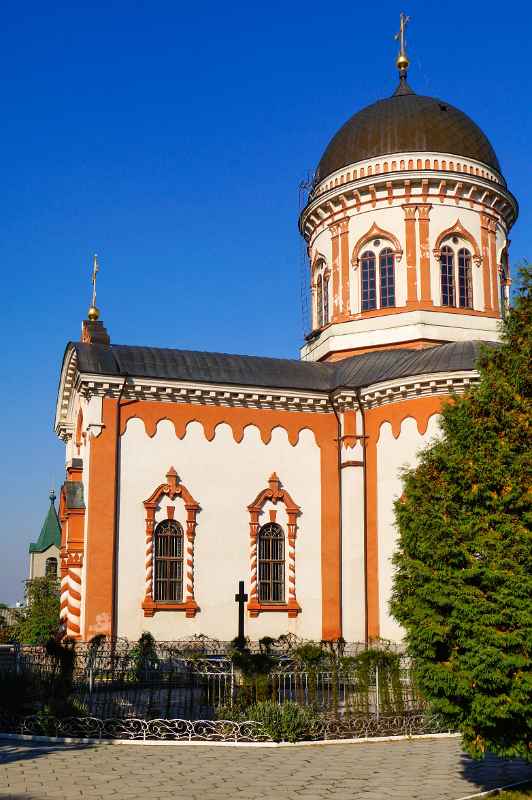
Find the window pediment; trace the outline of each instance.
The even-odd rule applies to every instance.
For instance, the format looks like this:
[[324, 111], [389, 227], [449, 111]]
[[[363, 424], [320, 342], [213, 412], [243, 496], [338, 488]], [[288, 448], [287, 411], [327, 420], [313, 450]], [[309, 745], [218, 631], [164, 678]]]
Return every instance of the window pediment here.
[[403, 251], [399, 241], [392, 233], [381, 228], [375, 223], [371, 227], [356, 243], [352, 253], [351, 262], [356, 269], [359, 265], [360, 259], [362, 252], [369, 244], [375, 240], [379, 240], [378, 250], [387, 247], [391, 249], [393, 254], [398, 262], [401, 260]]

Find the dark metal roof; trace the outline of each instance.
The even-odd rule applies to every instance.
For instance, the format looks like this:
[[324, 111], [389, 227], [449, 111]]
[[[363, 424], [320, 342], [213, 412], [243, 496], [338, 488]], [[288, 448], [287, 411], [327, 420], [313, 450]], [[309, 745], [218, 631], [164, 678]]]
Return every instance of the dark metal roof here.
[[483, 343], [476, 341], [455, 342], [419, 350], [399, 349], [376, 351], [356, 356], [337, 362], [335, 379], [337, 386], [342, 386], [359, 388], [386, 381], [419, 375], [467, 370], [474, 369]]
[[99, 374], [132, 376], [142, 378], [148, 378], [275, 388], [328, 391], [330, 383], [330, 366], [296, 360], [159, 348], [119, 345], [108, 346], [76, 343], [79, 371]]
[[474, 369], [481, 343], [470, 341], [445, 344], [421, 350], [399, 349], [376, 351], [352, 357], [333, 363], [324, 363], [294, 360], [136, 346], [89, 344], [76, 342], [71, 344], [76, 350], [79, 372], [110, 376], [122, 376], [203, 383], [323, 392], [328, 392], [340, 387], [354, 389], [397, 378], [433, 373]]
[[373, 157], [408, 152], [427, 152], [446, 153], [477, 160], [500, 172], [499, 161], [489, 140], [476, 123], [460, 110], [439, 99], [415, 94], [406, 84], [402, 84], [394, 95], [364, 108], [349, 119], [331, 140], [320, 161], [316, 173], [316, 180], [321, 181], [337, 170], [350, 164]]

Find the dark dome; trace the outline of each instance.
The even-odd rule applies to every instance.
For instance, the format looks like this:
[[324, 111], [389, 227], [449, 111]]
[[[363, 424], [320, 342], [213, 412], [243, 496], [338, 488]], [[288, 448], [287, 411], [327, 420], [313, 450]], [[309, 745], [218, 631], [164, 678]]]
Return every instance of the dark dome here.
[[320, 181], [337, 170], [350, 164], [370, 158], [398, 153], [417, 152], [447, 153], [479, 161], [500, 172], [499, 162], [491, 144], [480, 128], [463, 112], [443, 101], [431, 97], [416, 95], [405, 83], [401, 83], [395, 94], [389, 98], [381, 100], [361, 110], [349, 119], [332, 139], [320, 161], [316, 173], [316, 181]]

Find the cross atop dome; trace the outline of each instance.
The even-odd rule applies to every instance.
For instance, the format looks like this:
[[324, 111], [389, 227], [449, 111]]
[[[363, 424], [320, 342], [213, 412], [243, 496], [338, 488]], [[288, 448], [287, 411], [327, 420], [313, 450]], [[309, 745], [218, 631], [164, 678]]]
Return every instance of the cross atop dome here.
[[394, 39], [399, 41], [400, 45], [399, 53], [396, 60], [396, 65], [399, 71], [400, 82], [393, 96], [411, 94], [415, 94], [407, 82], [407, 70], [410, 63], [406, 53], [406, 27], [412, 19], [401, 11], [400, 20], [400, 28]]
[[394, 38], [400, 42], [400, 48], [398, 58], [397, 56], [396, 64], [400, 72], [400, 76], [406, 78], [406, 71], [409, 65], [409, 60], [406, 54], [406, 27], [411, 20], [412, 19], [403, 12], [400, 13], [400, 29]]

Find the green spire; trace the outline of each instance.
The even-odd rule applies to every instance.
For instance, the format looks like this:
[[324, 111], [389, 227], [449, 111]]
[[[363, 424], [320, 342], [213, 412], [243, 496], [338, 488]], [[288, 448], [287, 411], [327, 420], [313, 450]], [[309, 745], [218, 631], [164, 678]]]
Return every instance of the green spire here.
[[50, 506], [42, 527], [39, 537], [36, 543], [29, 544], [29, 552], [43, 552], [53, 545], [60, 547], [61, 541], [61, 528], [55, 506], [55, 502], [56, 496], [53, 490], [49, 494], [50, 500]]

